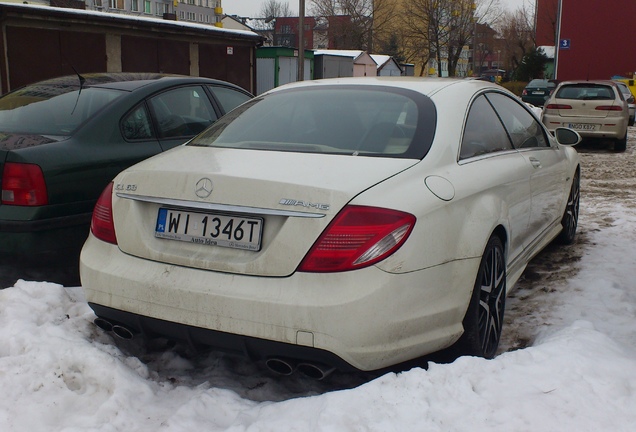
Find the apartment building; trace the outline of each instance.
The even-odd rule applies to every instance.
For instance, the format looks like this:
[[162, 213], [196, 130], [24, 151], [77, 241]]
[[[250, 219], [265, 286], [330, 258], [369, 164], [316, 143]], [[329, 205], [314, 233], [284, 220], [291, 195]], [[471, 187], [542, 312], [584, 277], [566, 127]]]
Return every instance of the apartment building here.
[[135, 15], [151, 17], [156, 17], [194, 23], [214, 25], [218, 27], [222, 27], [223, 11], [221, 0], [85, 0], [86, 10], [92, 10], [129, 15]]

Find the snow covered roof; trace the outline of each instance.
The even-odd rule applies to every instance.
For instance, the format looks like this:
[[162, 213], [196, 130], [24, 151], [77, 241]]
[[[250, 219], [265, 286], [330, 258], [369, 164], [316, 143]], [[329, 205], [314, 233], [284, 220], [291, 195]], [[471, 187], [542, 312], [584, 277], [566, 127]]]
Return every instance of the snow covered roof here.
[[374, 54], [370, 54], [373, 60], [377, 63], [378, 67], [378, 69], [380, 68], [391, 60], [391, 56], [385, 55]]
[[180, 21], [165, 20], [161, 18], [118, 14], [106, 12], [85, 10], [68, 8], [62, 8], [38, 5], [13, 3], [0, 3], [0, 7], [4, 9], [25, 10], [31, 10], [40, 12], [45, 11], [49, 13], [63, 14], [79, 16], [105, 18], [114, 20], [118, 20], [148, 24], [153, 23], [176, 28], [188, 28], [205, 31], [210, 33], [230, 35], [231, 34], [257, 38], [262, 38], [256, 33], [251, 31], [220, 28], [212, 25], [195, 23]]
[[354, 60], [363, 55], [366, 51], [356, 50], [316, 50], [314, 55], [327, 55], [347, 57], [353, 58]]
[[273, 31], [274, 27], [275, 21], [266, 22], [264, 18], [245, 18], [243, 21], [245, 25], [246, 25], [252, 29], [258, 31]]
[[555, 47], [553, 46], [541, 46], [538, 48], [542, 49], [546, 56], [550, 59], [554, 59], [555, 57]]

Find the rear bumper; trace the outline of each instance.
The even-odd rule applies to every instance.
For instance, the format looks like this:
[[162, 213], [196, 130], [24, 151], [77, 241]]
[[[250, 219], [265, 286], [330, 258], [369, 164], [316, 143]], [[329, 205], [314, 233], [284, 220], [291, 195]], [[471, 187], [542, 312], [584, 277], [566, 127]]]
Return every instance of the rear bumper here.
[[30, 260], [54, 259], [67, 258], [72, 254], [77, 260], [82, 245], [89, 234], [91, 213], [33, 221], [0, 221], [0, 255], [3, 259]]
[[297, 273], [285, 278], [242, 276], [169, 265], [127, 256], [116, 247], [89, 236], [80, 258], [80, 272], [87, 300], [98, 316], [120, 322], [141, 333], [158, 334], [244, 354], [257, 361], [280, 356], [303, 360], [313, 360], [343, 369], [375, 370], [419, 357], [450, 346], [462, 333], [462, 320], [469, 301], [479, 260], [462, 260], [407, 274], [390, 274], [373, 267], [351, 272], [328, 274]]
[[628, 123], [628, 118], [605, 118], [583, 119], [574, 117], [566, 119], [566, 118], [549, 114], [543, 114], [543, 123], [551, 133], [554, 133], [555, 129], [559, 127], [569, 128], [571, 124], [581, 124], [598, 125], [598, 130], [593, 131], [574, 128], [582, 137], [587, 138], [625, 139]]
[[335, 355], [327, 351], [305, 346], [285, 343], [222, 332], [153, 318], [89, 303], [96, 316], [105, 319], [114, 325], [122, 325], [147, 338], [163, 337], [173, 340], [184, 341], [196, 350], [212, 347], [218, 350], [254, 360], [261, 360], [271, 358], [294, 359], [298, 362], [305, 360], [334, 367], [341, 371], [357, 371], [353, 367]]

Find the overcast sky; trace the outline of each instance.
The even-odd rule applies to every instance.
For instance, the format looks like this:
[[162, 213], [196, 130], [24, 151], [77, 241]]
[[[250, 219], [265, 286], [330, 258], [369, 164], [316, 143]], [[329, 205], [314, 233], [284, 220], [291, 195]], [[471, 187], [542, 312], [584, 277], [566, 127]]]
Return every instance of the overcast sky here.
[[[225, 14], [232, 15], [236, 15], [248, 17], [256, 17], [260, 14], [261, 6], [264, 2], [264, 0], [222, 0], [222, 4]], [[534, 4], [534, 0], [500, 0], [502, 4], [509, 8], [510, 10], [514, 10], [519, 7], [525, 4]], [[299, 1], [297, 0], [289, 0], [288, 2], [293, 11], [297, 12]], [[311, 0], [306, 0], [306, 10], [309, 12], [311, 4]], [[280, 1], [285, 2], [285, 0], [281, 0]]]

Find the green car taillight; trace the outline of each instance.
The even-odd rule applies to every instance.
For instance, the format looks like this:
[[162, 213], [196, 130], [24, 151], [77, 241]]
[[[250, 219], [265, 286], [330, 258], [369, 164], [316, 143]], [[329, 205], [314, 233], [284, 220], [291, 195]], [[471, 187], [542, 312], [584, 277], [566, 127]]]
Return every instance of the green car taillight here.
[[4, 166], [1, 187], [1, 201], [3, 205], [30, 206], [40, 206], [48, 204], [48, 196], [45, 179], [42, 170], [39, 165], [31, 164], [7, 162]]

